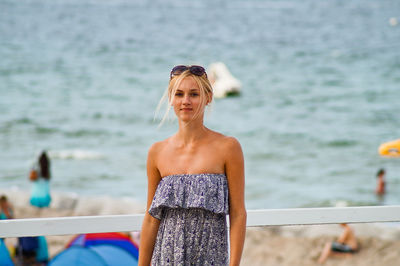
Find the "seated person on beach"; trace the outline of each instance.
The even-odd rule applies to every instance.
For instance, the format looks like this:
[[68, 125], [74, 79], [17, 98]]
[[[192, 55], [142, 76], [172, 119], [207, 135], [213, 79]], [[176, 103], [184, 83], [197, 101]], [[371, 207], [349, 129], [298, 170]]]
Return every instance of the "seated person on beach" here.
[[8, 201], [6, 196], [4, 195], [3, 194], [0, 198], [0, 220], [3, 219], [13, 219], [13, 209], [11, 205]]
[[382, 196], [384, 193], [385, 195], [385, 171], [384, 169], [380, 169], [377, 173], [376, 178], [377, 176], [377, 186], [375, 192], [377, 195]]
[[329, 242], [325, 245], [318, 262], [322, 264], [326, 261], [329, 256], [340, 256], [345, 257], [350, 256], [354, 253], [358, 251], [358, 244], [353, 231], [349, 225], [345, 224], [340, 224], [341, 227], [343, 227], [343, 231], [337, 241]]

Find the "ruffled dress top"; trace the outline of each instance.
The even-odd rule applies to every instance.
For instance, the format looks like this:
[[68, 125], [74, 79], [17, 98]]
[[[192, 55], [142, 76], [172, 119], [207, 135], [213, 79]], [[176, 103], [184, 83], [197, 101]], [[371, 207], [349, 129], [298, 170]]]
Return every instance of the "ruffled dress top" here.
[[228, 249], [226, 216], [229, 212], [228, 191], [227, 180], [225, 174], [210, 174], [180, 174], [163, 177], [159, 183], [152, 202], [149, 212], [153, 217], [160, 220], [160, 223], [152, 258], [152, 265], [228, 265]]

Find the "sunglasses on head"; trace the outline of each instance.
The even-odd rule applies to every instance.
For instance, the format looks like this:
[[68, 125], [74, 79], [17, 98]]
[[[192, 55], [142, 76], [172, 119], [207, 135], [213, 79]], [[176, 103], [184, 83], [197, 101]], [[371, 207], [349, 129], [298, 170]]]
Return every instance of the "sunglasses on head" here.
[[177, 65], [179, 66], [175, 66], [171, 71], [170, 75], [170, 79], [172, 79], [172, 77], [179, 75], [185, 71], [188, 70], [193, 74], [197, 76], [201, 76], [205, 74], [207, 78], [207, 75], [205, 70], [202, 66], [194, 65], [189, 66], [183, 65]]

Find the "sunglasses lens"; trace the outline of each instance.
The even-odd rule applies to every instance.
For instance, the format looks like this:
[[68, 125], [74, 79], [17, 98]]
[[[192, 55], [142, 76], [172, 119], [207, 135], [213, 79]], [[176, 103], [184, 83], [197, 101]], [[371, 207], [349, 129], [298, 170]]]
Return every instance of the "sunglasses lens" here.
[[201, 66], [194, 65], [190, 67], [190, 72], [195, 75], [199, 76], [203, 76], [201, 75], [205, 74], [205, 69]]
[[188, 67], [184, 65], [177, 65], [179, 66], [175, 66], [172, 70], [170, 76], [172, 77], [176, 75], [180, 75], [183, 72], [188, 69]]

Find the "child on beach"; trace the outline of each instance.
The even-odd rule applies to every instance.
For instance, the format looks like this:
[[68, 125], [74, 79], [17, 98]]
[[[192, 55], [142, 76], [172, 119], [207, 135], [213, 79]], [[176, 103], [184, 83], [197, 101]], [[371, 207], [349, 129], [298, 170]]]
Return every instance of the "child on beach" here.
[[328, 257], [332, 255], [339, 256], [350, 256], [354, 253], [358, 251], [358, 244], [353, 231], [351, 227], [347, 224], [339, 224], [344, 229], [337, 241], [330, 242], [326, 243], [322, 252], [319, 258], [318, 263], [322, 264], [326, 261]]
[[[147, 208], [142, 226], [139, 259], [139, 265], [239, 265], [244, 244], [246, 225], [246, 213], [244, 201], [244, 161], [241, 146], [235, 138], [226, 136], [205, 127], [203, 122], [205, 107], [211, 103], [213, 96], [212, 88], [203, 67], [194, 65], [190, 66], [179, 65], [173, 68], [170, 74], [170, 81], [166, 93], [169, 107], [167, 111], [172, 107], [178, 120], [178, 130], [176, 134], [162, 141], [153, 144], [148, 152], [147, 165], [148, 185]], [[228, 245], [228, 230], [226, 219], [228, 213], [230, 221], [230, 245]]]
[[44, 151], [39, 155], [38, 161], [35, 165], [31, 170], [29, 178], [33, 183], [31, 193], [30, 203], [34, 206], [40, 208], [49, 207], [51, 200], [49, 183], [51, 175], [50, 174], [50, 160], [47, 155], [48, 154]]

